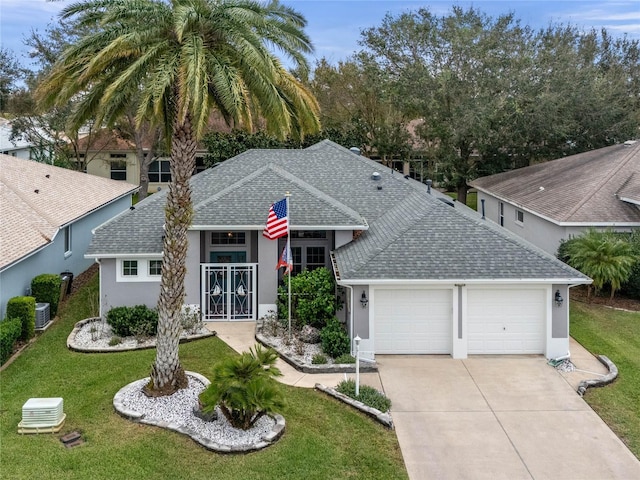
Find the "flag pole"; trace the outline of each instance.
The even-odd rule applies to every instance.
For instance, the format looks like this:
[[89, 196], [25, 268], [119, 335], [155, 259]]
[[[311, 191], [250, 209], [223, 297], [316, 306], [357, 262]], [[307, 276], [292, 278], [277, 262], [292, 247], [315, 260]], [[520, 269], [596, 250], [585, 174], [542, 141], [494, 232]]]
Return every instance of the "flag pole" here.
[[[290, 245], [290, 229], [291, 225], [290, 206], [290, 198], [291, 194], [286, 191], [285, 195], [287, 215], [288, 222], [287, 223], [287, 241], [286, 248], [287, 256], [292, 256]], [[291, 338], [291, 303], [292, 305], [291, 296], [291, 280], [292, 270], [293, 269], [289, 270], [288, 287], [288, 327], [289, 341]], [[288, 258], [288, 262], [292, 265], [293, 258]], [[288, 264], [286, 268], [287, 270], [289, 265]]]

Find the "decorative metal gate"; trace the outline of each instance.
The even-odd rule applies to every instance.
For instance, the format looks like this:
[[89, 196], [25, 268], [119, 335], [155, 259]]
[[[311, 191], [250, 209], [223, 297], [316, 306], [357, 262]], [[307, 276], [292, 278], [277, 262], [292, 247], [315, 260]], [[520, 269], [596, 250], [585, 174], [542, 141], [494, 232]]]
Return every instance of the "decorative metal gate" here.
[[257, 264], [211, 263], [201, 265], [201, 274], [202, 296], [201, 300], [202, 312], [203, 321], [242, 320], [255, 320], [254, 313], [256, 309], [256, 285], [257, 279], [256, 270]]

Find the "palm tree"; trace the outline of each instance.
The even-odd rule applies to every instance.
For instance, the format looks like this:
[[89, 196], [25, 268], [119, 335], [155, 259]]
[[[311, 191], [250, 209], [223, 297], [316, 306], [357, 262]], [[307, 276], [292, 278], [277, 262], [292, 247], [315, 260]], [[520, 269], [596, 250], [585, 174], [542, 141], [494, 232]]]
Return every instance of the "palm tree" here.
[[204, 413], [211, 413], [217, 405], [225, 416], [234, 427], [244, 429], [249, 429], [265, 414], [277, 413], [284, 408], [284, 398], [279, 385], [273, 377], [281, 376], [281, 372], [275, 365], [278, 355], [273, 349], [266, 349], [257, 343], [255, 348], [236, 357], [229, 357], [218, 363], [214, 368], [211, 383], [200, 395], [200, 402]]
[[140, 123], [147, 120], [164, 128], [164, 137], [169, 141], [171, 181], [166, 201], [161, 288], [158, 304], [159, 317], [156, 358], [146, 392], [155, 395], [170, 394], [188, 384], [178, 356], [180, 326], [179, 313], [183, 303], [188, 228], [192, 217], [192, 204], [189, 180], [195, 167], [196, 142], [203, 135], [212, 110], [218, 110], [231, 125], [252, 130], [255, 115], [264, 120], [269, 132], [281, 137], [291, 134], [299, 136], [319, 129], [317, 101], [293, 75], [287, 72], [273, 51], [282, 52], [297, 68], [306, 68], [305, 54], [313, 50], [304, 31], [305, 19], [292, 9], [275, 1], [265, 4], [249, 0], [91, 0], [69, 5], [61, 14], [63, 19], [74, 17], [80, 26], [90, 27], [90, 32], [68, 48], [38, 88], [38, 97], [44, 108], [77, 100], [78, 105], [69, 120], [76, 129], [88, 118], [95, 114], [98, 124], [113, 124], [136, 98], [141, 98], [136, 119]]
[[[593, 279], [593, 284], [597, 291], [601, 289], [605, 283], [609, 283], [611, 287], [611, 300], [615, 293], [628, 278], [637, 259], [633, 252], [631, 243], [622, 238], [618, 238], [610, 232], [601, 232], [591, 229], [575, 239], [571, 240], [567, 248], [568, 263]], [[589, 285], [587, 293], [589, 299], [591, 289]]]

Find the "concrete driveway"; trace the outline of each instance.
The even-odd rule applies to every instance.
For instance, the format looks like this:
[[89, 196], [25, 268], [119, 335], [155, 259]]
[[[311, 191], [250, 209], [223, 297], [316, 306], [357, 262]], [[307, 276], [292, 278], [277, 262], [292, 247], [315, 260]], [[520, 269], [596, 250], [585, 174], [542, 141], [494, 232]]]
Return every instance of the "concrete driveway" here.
[[445, 356], [391, 356], [377, 355], [382, 387], [393, 403], [391, 411], [399, 442], [410, 478], [415, 480], [438, 479], [537, 479], [640, 479], [640, 462], [556, 370], [547, 365], [545, 359], [539, 356], [479, 356], [457, 361]]

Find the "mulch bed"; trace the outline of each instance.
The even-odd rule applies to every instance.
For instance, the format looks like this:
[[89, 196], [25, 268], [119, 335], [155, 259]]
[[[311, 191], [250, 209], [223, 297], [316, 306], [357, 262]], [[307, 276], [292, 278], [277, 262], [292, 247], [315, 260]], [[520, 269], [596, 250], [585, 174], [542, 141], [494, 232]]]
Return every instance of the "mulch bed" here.
[[622, 295], [618, 292], [611, 301], [608, 293], [596, 295], [595, 296], [592, 290], [591, 297], [587, 300], [587, 290], [586, 286], [579, 286], [570, 289], [571, 295], [571, 300], [580, 302], [606, 306], [616, 308], [633, 311], [640, 311], [640, 300], [626, 297]]

